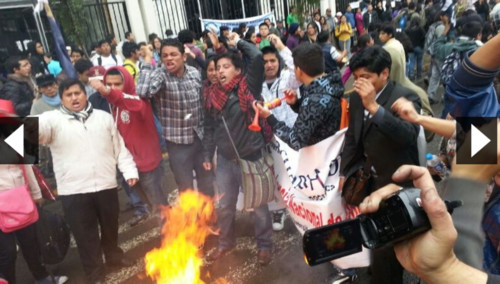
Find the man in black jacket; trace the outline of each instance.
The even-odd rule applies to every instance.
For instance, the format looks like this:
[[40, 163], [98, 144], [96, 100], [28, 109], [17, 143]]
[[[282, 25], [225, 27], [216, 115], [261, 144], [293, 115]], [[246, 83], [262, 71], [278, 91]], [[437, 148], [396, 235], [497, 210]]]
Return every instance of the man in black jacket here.
[[294, 111], [298, 113], [298, 116], [293, 127], [289, 127], [283, 122], [277, 120], [275, 116], [271, 114], [270, 110], [256, 103], [260, 116], [266, 118], [273, 129], [273, 133], [295, 150], [315, 144], [335, 134], [340, 129], [341, 107], [340, 100], [344, 91], [344, 87], [341, 81], [341, 77], [340, 72], [333, 72], [324, 76], [325, 67], [323, 54], [320, 46], [316, 44], [304, 43], [294, 49], [292, 54], [294, 61], [296, 78], [304, 84], [301, 90], [301, 98], [297, 99], [296, 93], [292, 90], [288, 92], [293, 95], [286, 99], [288, 103]]
[[367, 7], [367, 11], [363, 16], [363, 26], [367, 31], [371, 24], [375, 24], [379, 23], [379, 20], [378, 15], [374, 10], [373, 12], [373, 7], [370, 3]]
[[[392, 182], [392, 174], [403, 164], [419, 165], [417, 139], [419, 132], [419, 126], [405, 121], [398, 117], [391, 109], [392, 104], [400, 97], [404, 97], [413, 102], [416, 110], [420, 112], [420, 103], [419, 98], [415, 92], [389, 80], [391, 64], [390, 54], [381, 47], [370, 47], [361, 51], [351, 58], [350, 65], [355, 79], [354, 88], [355, 92], [351, 95], [349, 109], [350, 118], [349, 127], [346, 133], [344, 149], [341, 158], [341, 167], [340, 174], [347, 178], [359, 169], [367, 167], [372, 170], [375, 187], [368, 190], [371, 191]], [[402, 268], [396, 259], [392, 249], [374, 250], [374, 261], [372, 261], [372, 283], [402, 283]], [[372, 164], [366, 167], [366, 163]]]
[[16, 113], [19, 116], [29, 116], [34, 96], [34, 84], [31, 75], [31, 65], [27, 57], [13, 56], [6, 61], [5, 66], [9, 74], [8, 77], [8, 81], [4, 84], [0, 90], [0, 99], [9, 100], [13, 102]]

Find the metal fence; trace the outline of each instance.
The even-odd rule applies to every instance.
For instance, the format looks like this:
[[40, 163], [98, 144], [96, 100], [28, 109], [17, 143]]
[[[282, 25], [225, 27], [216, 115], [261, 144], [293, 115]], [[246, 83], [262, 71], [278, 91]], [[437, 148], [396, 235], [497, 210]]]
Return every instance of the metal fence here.
[[85, 3], [82, 12], [87, 21], [86, 25], [87, 33], [87, 37], [85, 37], [85, 44], [88, 48], [92, 44], [104, 39], [107, 35], [112, 34], [121, 39], [125, 38], [125, 33], [130, 30], [130, 24], [126, 6], [124, 1], [107, 2], [102, 0], [96, 0], [95, 3]]
[[[255, 0], [251, 1], [233, 0], [153, 0], [162, 32], [169, 29], [176, 33], [183, 29], [189, 29], [195, 32], [201, 32], [200, 16], [206, 19], [236, 19], [255, 16], [274, 11], [277, 20], [285, 20], [288, 15], [290, 6], [295, 5], [296, 7], [297, 0]], [[307, 11], [313, 11], [314, 8], [320, 8], [310, 4], [308, 4], [303, 8]]]

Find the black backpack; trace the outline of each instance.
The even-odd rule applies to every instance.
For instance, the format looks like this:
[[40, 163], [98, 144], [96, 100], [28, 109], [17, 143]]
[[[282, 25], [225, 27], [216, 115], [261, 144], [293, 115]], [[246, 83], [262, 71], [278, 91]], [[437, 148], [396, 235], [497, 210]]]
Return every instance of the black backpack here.
[[[115, 54], [113, 53], [111, 53], [112, 59], [116, 62], [114, 63], [118, 64], [118, 62]], [[98, 66], [102, 66], [102, 57], [100, 56], [97, 58], [98, 62]]]
[[472, 51], [476, 49], [477, 49], [477, 45], [475, 48], [470, 48], [472, 49], [462, 51], [454, 50], [445, 58], [441, 71], [441, 82], [445, 85], [449, 84], [454, 73], [458, 68], [460, 63], [462, 62], [468, 52]]
[[62, 262], [68, 251], [70, 244], [70, 231], [68, 225], [60, 215], [51, 212], [42, 208], [39, 208], [39, 219], [36, 224], [37, 236], [44, 265], [45, 264], [57, 264]]

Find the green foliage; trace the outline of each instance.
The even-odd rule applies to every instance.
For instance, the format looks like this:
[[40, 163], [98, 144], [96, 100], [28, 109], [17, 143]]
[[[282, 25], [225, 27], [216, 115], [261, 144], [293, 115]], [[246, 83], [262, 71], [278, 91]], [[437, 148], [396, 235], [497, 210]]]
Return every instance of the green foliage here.
[[64, 34], [66, 39], [79, 46], [87, 53], [85, 41], [87, 21], [82, 12], [83, 10], [83, 0], [61, 0], [50, 4], [53, 6], [58, 23]]
[[319, 8], [320, 4], [320, 0], [296, 0], [295, 5], [297, 12], [298, 16], [297, 14], [300, 23], [303, 23], [305, 19], [304, 18], [304, 12], [307, 10], [311, 11], [310, 10], [309, 8], [312, 6], [312, 7], [316, 7]]

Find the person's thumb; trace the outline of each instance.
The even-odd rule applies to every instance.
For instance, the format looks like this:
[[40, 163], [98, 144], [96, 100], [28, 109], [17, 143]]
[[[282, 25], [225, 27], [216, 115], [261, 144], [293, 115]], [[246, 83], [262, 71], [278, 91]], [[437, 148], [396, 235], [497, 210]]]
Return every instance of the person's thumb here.
[[422, 191], [422, 206], [426, 213], [429, 219], [432, 228], [431, 231], [435, 237], [444, 243], [453, 245], [457, 237], [457, 232], [453, 224], [451, 216], [448, 212], [446, 206], [444, 202], [439, 196], [435, 188], [430, 188]]

